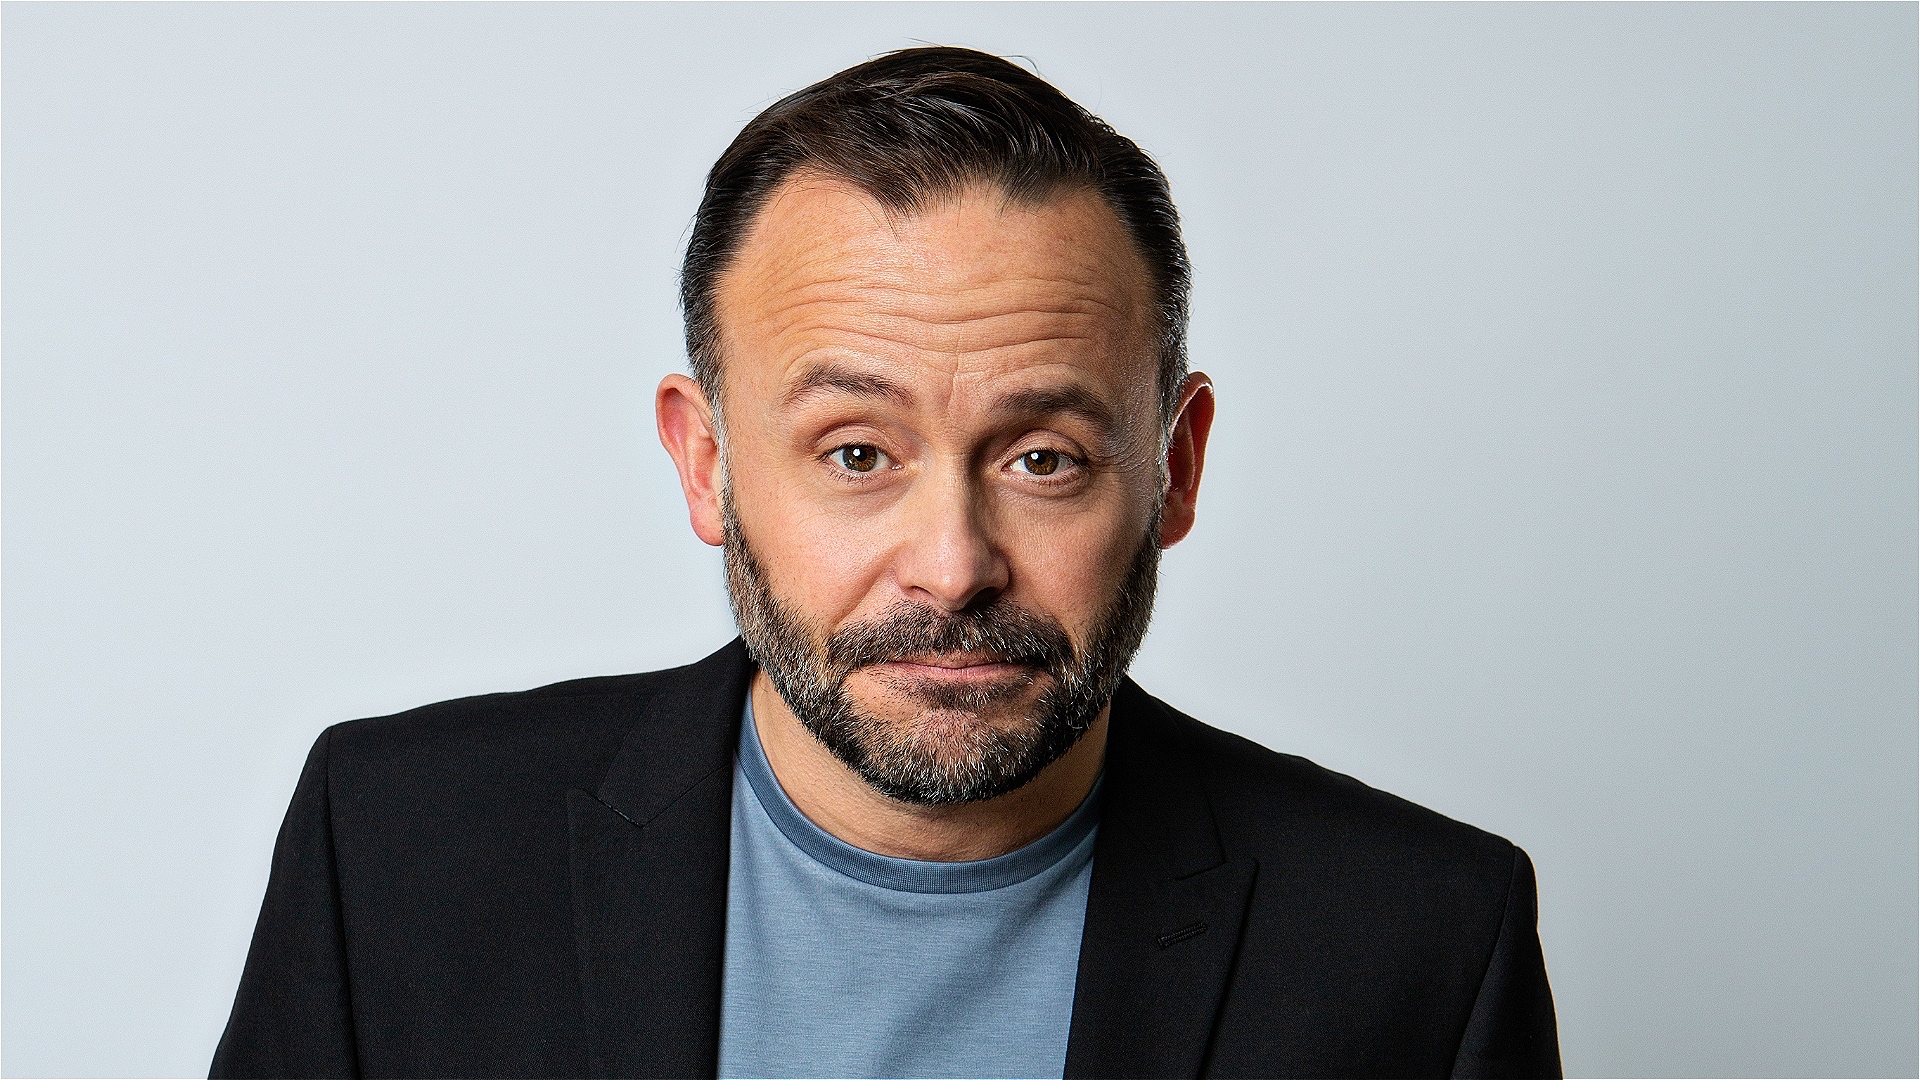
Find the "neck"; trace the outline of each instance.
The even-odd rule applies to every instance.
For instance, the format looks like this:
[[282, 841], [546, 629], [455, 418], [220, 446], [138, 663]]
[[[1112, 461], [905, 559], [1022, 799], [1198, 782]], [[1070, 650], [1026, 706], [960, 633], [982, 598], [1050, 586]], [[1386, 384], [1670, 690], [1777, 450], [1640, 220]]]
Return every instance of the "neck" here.
[[971, 861], [1008, 853], [1042, 837], [1070, 816], [1092, 789], [1103, 763], [1109, 709], [1104, 707], [1088, 730], [1068, 752], [1017, 790], [982, 802], [934, 806], [909, 804], [881, 795], [810, 733], [794, 715], [762, 671], [755, 673], [750, 691], [759, 737], [776, 778], [794, 805], [814, 823], [844, 842], [877, 854], [928, 861]]

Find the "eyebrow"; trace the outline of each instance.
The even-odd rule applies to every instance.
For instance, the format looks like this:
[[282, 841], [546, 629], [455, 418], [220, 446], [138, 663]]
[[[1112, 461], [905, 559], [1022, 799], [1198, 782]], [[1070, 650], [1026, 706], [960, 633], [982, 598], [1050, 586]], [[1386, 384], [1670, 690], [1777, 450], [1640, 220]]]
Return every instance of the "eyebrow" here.
[[1024, 416], [1039, 416], [1061, 414], [1076, 416], [1095, 427], [1103, 441], [1111, 442], [1118, 429], [1114, 413], [1107, 403], [1091, 391], [1079, 386], [1063, 386], [1022, 390], [1009, 394], [998, 403], [997, 411]]
[[[995, 403], [994, 411], [1004, 416], [1031, 418], [1053, 415], [1074, 415], [1094, 427], [1102, 449], [1110, 452], [1116, 441], [1119, 426], [1114, 410], [1097, 394], [1079, 385], [1022, 389], [1008, 394]], [[839, 394], [859, 398], [879, 399], [910, 407], [914, 397], [905, 386], [877, 373], [849, 370], [831, 363], [820, 363], [807, 368], [783, 394], [784, 405], [792, 406], [816, 397]]]
[[911, 404], [911, 394], [901, 385], [878, 374], [850, 371], [827, 363], [809, 367], [784, 393], [784, 403], [790, 406], [809, 398], [825, 394], [844, 394], [849, 396], [882, 398], [903, 405]]

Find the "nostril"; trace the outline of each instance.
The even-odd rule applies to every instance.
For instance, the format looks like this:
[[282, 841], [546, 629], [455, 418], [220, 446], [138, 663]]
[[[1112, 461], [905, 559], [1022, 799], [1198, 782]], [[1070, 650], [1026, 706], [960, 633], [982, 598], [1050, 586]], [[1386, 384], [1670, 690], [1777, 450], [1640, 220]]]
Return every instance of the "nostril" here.
[[983, 611], [994, 603], [1002, 593], [998, 587], [987, 587], [974, 594], [962, 610], [965, 613], [971, 614]]

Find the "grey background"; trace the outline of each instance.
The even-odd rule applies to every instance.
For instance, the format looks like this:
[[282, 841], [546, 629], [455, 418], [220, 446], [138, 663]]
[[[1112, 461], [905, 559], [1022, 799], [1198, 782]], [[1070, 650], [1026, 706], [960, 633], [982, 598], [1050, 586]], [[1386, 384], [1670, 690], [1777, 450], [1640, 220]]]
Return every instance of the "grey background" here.
[[1136, 676], [1190, 712], [1508, 836], [1533, 853], [1569, 1071], [1635, 1075], [1913, 1075], [1916, 1069], [1916, 8], [1912, 6], [8, 6], [4, 9], [4, 1071], [13, 1075], [184, 1075], [204, 1071], [237, 980], [285, 802], [308, 744], [325, 724], [467, 694], [693, 661], [731, 636], [715, 553], [696, 542], [651, 421], [650, 388], [680, 363], [674, 269], [704, 171], [746, 118], [782, 94], [875, 53], [925, 40], [1031, 56], [1045, 75], [1155, 153], [1172, 177], [1197, 268], [1193, 353], [1222, 396], [1197, 533], [1167, 558], [1162, 606]]

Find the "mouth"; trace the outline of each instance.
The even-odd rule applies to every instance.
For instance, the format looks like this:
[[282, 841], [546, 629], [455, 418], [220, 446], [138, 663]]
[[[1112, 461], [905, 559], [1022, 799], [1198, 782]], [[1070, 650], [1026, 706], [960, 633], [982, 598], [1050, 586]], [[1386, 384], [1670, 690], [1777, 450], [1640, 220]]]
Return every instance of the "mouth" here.
[[1039, 671], [1038, 665], [994, 657], [963, 654], [931, 654], [875, 664], [869, 670], [885, 679], [908, 684], [933, 684], [946, 687], [987, 688], [1028, 681]]

